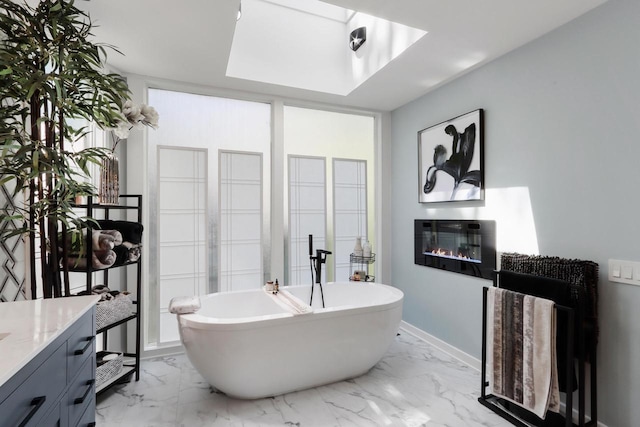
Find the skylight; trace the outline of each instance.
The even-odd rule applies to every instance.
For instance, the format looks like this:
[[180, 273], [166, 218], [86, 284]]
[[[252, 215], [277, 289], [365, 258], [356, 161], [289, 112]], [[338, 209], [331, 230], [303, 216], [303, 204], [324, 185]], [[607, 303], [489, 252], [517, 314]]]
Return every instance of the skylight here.
[[264, 1], [279, 6], [296, 10], [324, 18], [338, 21], [346, 24], [351, 19], [355, 13], [355, 11], [337, 6], [317, 0], [262, 0]]
[[[340, 95], [347, 95], [425, 35], [426, 31], [421, 30], [315, 0], [242, 0], [242, 18], [237, 22], [226, 74], [231, 77]], [[367, 40], [356, 53], [349, 49], [349, 32], [361, 26], [367, 27]]]

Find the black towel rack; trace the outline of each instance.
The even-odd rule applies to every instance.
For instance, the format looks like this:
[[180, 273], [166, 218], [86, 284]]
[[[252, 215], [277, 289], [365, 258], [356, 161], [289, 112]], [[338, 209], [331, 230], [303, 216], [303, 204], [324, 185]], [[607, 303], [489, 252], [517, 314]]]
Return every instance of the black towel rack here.
[[[519, 406], [491, 394], [487, 394], [486, 389], [488, 385], [486, 368], [487, 356], [487, 296], [488, 288], [483, 288], [481, 376], [481, 396], [477, 399], [480, 403], [510, 422], [515, 425], [521, 427], [575, 426], [580, 427], [597, 426], [596, 357], [595, 340], [590, 340], [590, 348], [586, 349], [585, 329], [592, 331], [596, 328], [590, 328], [586, 319], [584, 307], [586, 296], [584, 289], [567, 284], [578, 298], [574, 302], [575, 308], [556, 303], [554, 308], [566, 318], [566, 331], [567, 341], [564, 349], [566, 357], [566, 382], [567, 388], [565, 402], [565, 416], [548, 412], [545, 419], [541, 419], [534, 414]], [[586, 399], [585, 378], [587, 355], [591, 366], [590, 375], [591, 387], [590, 391], [591, 405], [591, 417], [589, 422], [585, 422], [585, 403]], [[577, 385], [578, 395], [578, 425], [573, 423], [573, 389], [570, 385], [574, 383], [574, 365], [577, 359], [578, 371]], [[493, 287], [499, 284], [500, 271], [495, 271]], [[532, 276], [544, 281], [544, 277]]]

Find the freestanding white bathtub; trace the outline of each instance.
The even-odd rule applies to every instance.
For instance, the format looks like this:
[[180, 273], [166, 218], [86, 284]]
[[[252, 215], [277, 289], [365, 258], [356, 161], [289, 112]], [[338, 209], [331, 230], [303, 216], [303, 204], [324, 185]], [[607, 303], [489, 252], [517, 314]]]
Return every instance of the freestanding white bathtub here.
[[[356, 377], [365, 373], [377, 363], [387, 350], [396, 334], [401, 320], [403, 293], [396, 288], [374, 283], [347, 282], [323, 284], [326, 309], [322, 307], [319, 287], [315, 286], [312, 313], [294, 314], [262, 289], [212, 294], [200, 298], [202, 308], [196, 313], [178, 315], [180, 335], [189, 359], [201, 375], [214, 387], [232, 397], [244, 399], [253, 399], [273, 396]], [[309, 301], [311, 286], [288, 286], [281, 289], [300, 299], [299, 303], [306, 305]]]

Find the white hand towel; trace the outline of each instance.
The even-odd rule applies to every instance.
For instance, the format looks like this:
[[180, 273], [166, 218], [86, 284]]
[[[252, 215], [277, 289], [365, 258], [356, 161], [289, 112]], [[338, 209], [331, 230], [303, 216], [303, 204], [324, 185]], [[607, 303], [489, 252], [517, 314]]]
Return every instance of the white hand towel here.
[[176, 314], [183, 314], [194, 313], [198, 311], [201, 306], [200, 302], [199, 297], [195, 296], [182, 296], [172, 298], [169, 305], [169, 312]]

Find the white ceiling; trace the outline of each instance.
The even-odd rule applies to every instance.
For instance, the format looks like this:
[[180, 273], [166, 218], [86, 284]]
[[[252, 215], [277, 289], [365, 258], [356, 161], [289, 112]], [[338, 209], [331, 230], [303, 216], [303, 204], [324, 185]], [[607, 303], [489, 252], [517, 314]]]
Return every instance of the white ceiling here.
[[[266, 83], [346, 96], [425, 35], [425, 31], [406, 26], [316, 0], [287, 0], [286, 6], [281, 0], [242, 0], [242, 16], [236, 25], [226, 76]], [[363, 26], [367, 31], [366, 42], [355, 52], [349, 48], [350, 32]], [[273, 25], [274, 22], [286, 22], [288, 25]], [[317, 5], [323, 5], [324, 9], [318, 10]]]
[[[187, 0], [182, 2], [150, 0], [94, 0], [86, 2], [76, 2], [77, 6], [89, 12], [95, 27], [96, 41], [116, 45], [124, 55], [109, 53], [108, 62], [123, 72], [195, 84], [381, 111], [390, 111], [461, 75], [506, 53], [562, 25], [605, 2], [606, 0], [383, 0], [325, 0], [325, 2], [426, 31], [428, 34], [346, 96], [228, 77], [226, 72], [234, 34], [239, 0]], [[274, 22], [273, 26], [286, 26], [288, 22]]]

